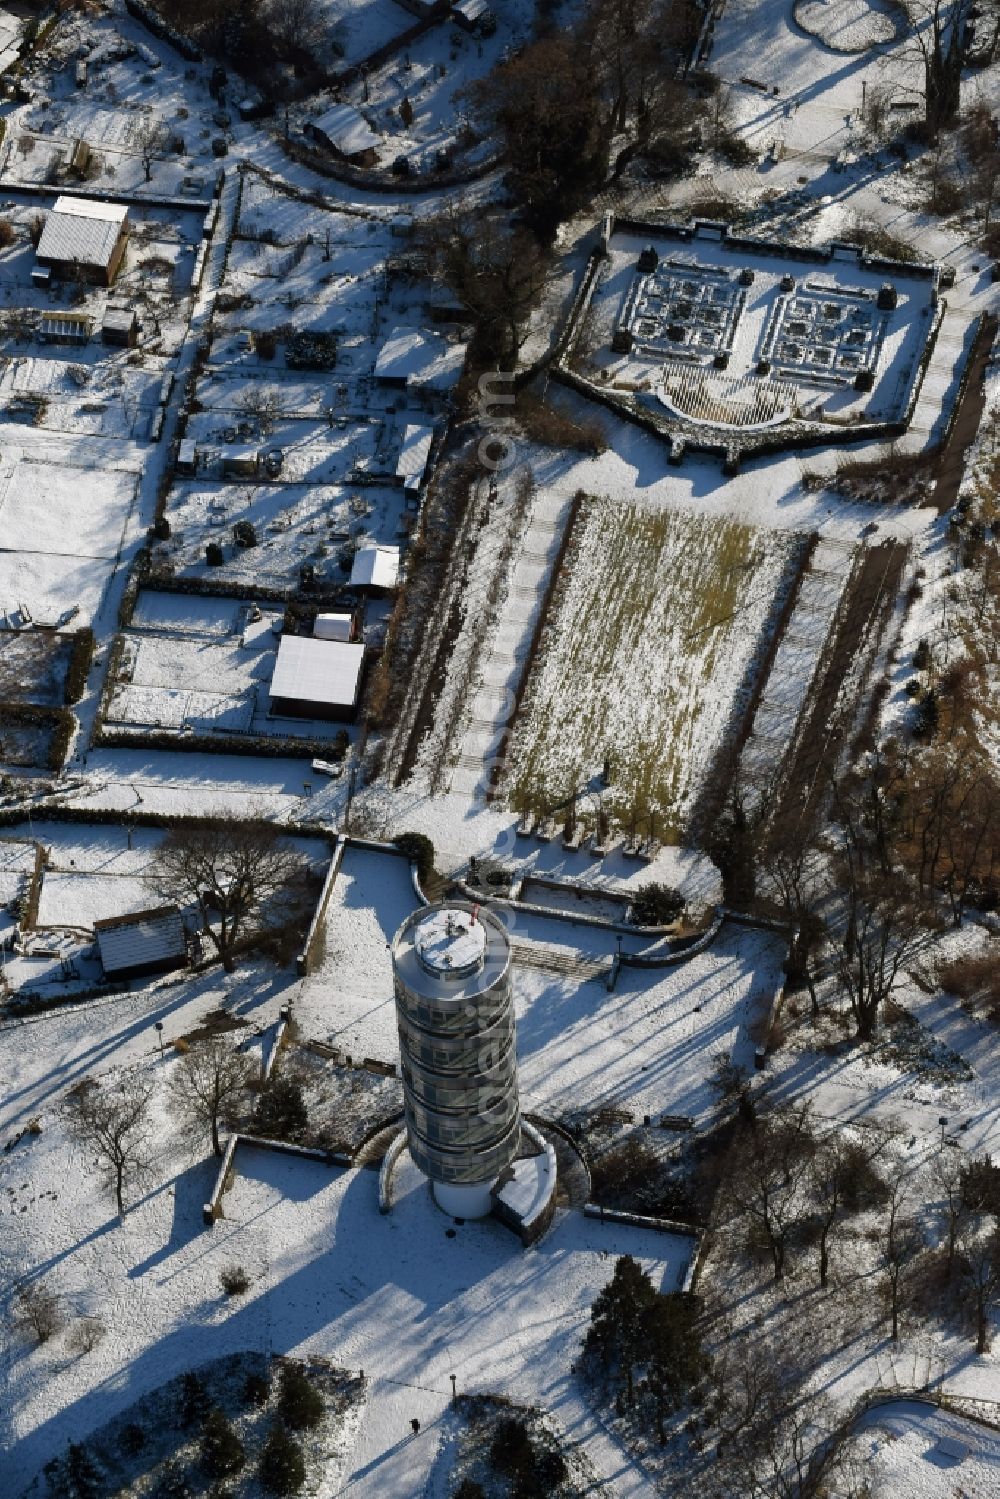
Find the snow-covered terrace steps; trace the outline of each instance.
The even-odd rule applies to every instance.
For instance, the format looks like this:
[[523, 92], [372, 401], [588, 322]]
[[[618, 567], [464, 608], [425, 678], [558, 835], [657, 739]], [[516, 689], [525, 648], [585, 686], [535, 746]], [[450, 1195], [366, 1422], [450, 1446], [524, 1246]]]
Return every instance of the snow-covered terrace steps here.
[[969, 318], [966, 309], [948, 309], [942, 320], [933, 352], [924, 375], [920, 391], [907, 432], [900, 441], [901, 451], [918, 452], [943, 437], [957, 391], [965, 358], [968, 352]]
[[450, 792], [482, 797], [489, 788], [490, 768], [486, 763], [496, 752], [507, 727], [514, 695], [525, 667], [538, 614], [569, 513], [569, 498], [563, 494], [542, 493], [535, 497], [529, 521], [521, 540], [504, 604], [468, 710], [449, 788]]
[[796, 603], [779, 646], [741, 757], [741, 773], [752, 797], [765, 796], [790, 748], [818, 663], [852, 567], [854, 548], [847, 542], [821, 536], [813, 553], [810, 566], [803, 574]]
[[579, 978], [606, 978], [610, 972], [613, 959], [607, 957], [594, 959], [585, 958], [565, 948], [532, 940], [516, 938], [511, 941], [511, 952], [515, 961], [544, 971], [560, 973]]

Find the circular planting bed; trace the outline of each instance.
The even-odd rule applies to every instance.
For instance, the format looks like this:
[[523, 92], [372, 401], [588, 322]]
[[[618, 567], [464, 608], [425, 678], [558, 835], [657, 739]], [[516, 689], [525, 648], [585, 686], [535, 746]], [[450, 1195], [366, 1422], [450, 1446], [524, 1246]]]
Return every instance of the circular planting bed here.
[[903, 8], [889, 0], [793, 0], [793, 14], [796, 24], [805, 32], [831, 50], [849, 54], [862, 53], [872, 48], [893, 43], [905, 34], [907, 22]]

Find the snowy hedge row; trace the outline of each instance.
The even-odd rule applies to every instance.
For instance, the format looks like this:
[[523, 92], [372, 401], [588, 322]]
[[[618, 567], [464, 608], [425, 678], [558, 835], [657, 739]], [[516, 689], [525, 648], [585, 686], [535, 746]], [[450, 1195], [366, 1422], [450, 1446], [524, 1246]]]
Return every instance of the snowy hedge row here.
[[203, 57], [202, 49], [188, 36], [163, 18], [151, 5], [142, 0], [125, 0], [125, 9], [154, 35], [168, 42], [183, 57], [190, 61], [201, 61]]

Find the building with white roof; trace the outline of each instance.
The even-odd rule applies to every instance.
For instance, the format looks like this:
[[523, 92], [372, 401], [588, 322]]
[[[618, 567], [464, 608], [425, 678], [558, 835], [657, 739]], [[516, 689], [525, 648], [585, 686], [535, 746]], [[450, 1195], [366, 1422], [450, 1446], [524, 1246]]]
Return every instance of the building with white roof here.
[[452, 6], [452, 17], [458, 25], [469, 31], [480, 31], [486, 35], [494, 35], [496, 28], [496, 17], [486, 0], [460, 0]]
[[322, 144], [346, 160], [361, 166], [371, 166], [376, 164], [379, 139], [359, 110], [347, 104], [337, 104], [306, 126], [307, 131]]
[[36, 252], [37, 263], [61, 275], [78, 276], [107, 285], [111, 284], [121, 264], [127, 242], [129, 226], [127, 206], [61, 195], [47, 216]]
[[350, 580], [351, 587], [390, 590], [396, 587], [399, 577], [399, 547], [385, 546], [369, 543], [358, 548], [354, 558]]
[[331, 641], [349, 642], [354, 632], [354, 616], [350, 613], [318, 613], [314, 622], [313, 635], [316, 639]]
[[351, 722], [355, 716], [360, 695], [365, 649], [363, 644], [287, 635], [283, 635], [270, 685], [271, 712], [283, 716]]
[[176, 905], [166, 906], [99, 921], [93, 925], [103, 970], [108, 978], [125, 979], [174, 970], [187, 964], [187, 945], [182, 916]]
[[389, 335], [379, 352], [374, 368], [374, 379], [380, 384], [409, 391], [445, 394], [457, 384], [465, 364], [467, 342], [451, 341], [438, 334], [411, 327], [396, 327]]
[[407, 424], [404, 431], [395, 473], [397, 479], [408, 492], [419, 491], [423, 485], [434, 437], [434, 429], [431, 425]]

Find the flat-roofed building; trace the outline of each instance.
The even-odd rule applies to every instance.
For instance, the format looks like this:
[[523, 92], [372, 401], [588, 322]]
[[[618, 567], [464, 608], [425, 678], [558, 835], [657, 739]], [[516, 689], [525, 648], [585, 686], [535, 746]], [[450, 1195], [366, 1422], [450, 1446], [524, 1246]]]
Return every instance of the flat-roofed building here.
[[399, 548], [394, 546], [381, 546], [371, 543], [359, 547], [354, 558], [350, 580], [350, 587], [387, 591], [396, 587], [399, 579]]
[[270, 686], [271, 712], [281, 716], [351, 722], [356, 715], [361, 688], [365, 649], [364, 644], [285, 635], [281, 639]]
[[138, 335], [138, 322], [135, 310], [127, 305], [116, 303], [109, 303], [102, 320], [101, 333], [102, 341], [107, 344], [132, 347], [136, 344]]

